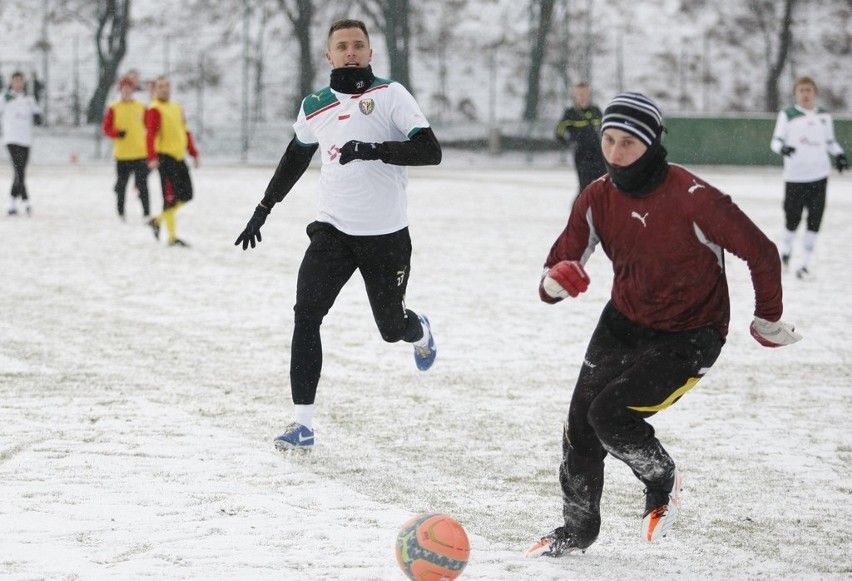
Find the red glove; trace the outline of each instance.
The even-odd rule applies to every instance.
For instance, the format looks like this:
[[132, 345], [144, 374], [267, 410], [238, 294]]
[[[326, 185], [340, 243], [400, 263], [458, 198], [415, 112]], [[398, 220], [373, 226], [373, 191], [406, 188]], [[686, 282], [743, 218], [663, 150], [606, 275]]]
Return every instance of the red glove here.
[[574, 297], [587, 290], [590, 282], [590, 278], [585, 271], [582, 264], [578, 261], [561, 261], [554, 265], [544, 276], [541, 283], [541, 288], [547, 296], [553, 299], [563, 299], [569, 296]]

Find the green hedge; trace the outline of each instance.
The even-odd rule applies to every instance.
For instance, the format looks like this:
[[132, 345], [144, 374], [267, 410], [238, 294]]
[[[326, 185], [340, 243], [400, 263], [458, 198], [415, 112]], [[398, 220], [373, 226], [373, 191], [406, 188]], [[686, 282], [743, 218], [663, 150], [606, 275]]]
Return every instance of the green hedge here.
[[[782, 164], [781, 156], [772, 153], [769, 147], [776, 116], [765, 114], [761, 116], [725, 117], [667, 116], [664, 121], [668, 131], [664, 143], [669, 153], [668, 160], [677, 163], [695, 165], [735, 165], [778, 166]], [[533, 131], [520, 125], [516, 127], [502, 127], [499, 133], [489, 138], [453, 138], [443, 134], [445, 128], [435, 127], [435, 131], [443, 147], [495, 152], [508, 151], [524, 151], [530, 154], [558, 150], [563, 148], [552, 136], [550, 123], [539, 122]], [[852, 119], [834, 119], [836, 137], [848, 156], [852, 156]]]
[[[668, 131], [664, 143], [669, 153], [669, 160], [676, 163], [691, 164], [726, 165], [782, 165], [781, 157], [770, 150], [769, 146], [776, 117], [772, 116], [742, 118], [726, 117], [666, 117], [665, 122]], [[834, 120], [836, 139], [848, 154], [852, 154], [852, 119]]]

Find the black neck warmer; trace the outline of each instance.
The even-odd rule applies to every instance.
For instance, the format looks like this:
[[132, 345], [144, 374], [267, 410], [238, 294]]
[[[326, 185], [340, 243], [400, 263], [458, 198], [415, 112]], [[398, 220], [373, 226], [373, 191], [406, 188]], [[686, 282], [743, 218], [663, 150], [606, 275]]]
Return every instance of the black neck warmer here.
[[607, 171], [617, 189], [631, 196], [640, 197], [650, 192], [663, 182], [667, 174], [668, 164], [666, 160], [667, 152], [658, 138], [646, 152], [632, 164], [626, 167], [616, 168], [605, 161]]
[[370, 65], [364, 68], [346, 67], [336, 68], [331, 71], [330, 86], [333, 90], [347, 94], [360, 94], [367, 90], [372, 84], [375, 78]]

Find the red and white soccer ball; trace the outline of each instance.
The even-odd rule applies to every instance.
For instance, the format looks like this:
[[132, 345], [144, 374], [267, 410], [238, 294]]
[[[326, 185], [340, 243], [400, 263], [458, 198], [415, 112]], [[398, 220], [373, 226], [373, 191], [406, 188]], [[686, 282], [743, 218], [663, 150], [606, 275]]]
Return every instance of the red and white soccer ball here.
[[397, 538], [396, 547], [397, 561], [404, 574], [413, 581], [447, 581], [455, 579], [461, 574], [468, 562], [470, 551], [470, 544], [464, 528], [454, 519], [448, 515], [436, 513], [423, 513], [411, 518], [402, 525]]

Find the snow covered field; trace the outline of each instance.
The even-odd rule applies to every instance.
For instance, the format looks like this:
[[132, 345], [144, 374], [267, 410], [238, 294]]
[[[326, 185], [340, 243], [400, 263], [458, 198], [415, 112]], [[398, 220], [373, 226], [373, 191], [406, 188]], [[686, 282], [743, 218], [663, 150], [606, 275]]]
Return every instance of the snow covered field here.
[[[763, 349], [747, 334], [754, 301], [747, 270], [739, 259], [727, 257], [733, 307], [730, 339], [714, 369], [686, 397], [651, 421], [686, 477], [681, 517], [669, 537], [651, 546], [639, 539], [643, 488], [622, 463], [608, 460], [601, 536], [585, 555], [525, 561], [522, 550], [562, 520], [557, 475], [562, 423], [589, 334], [609, 293], [610, 265], [599, 248], [588, 266], [593, 285], [583, 297], [551, 307], [538, 301], [537, 286], [542, 261], [564, 222], [576, 186], [573, 170], [550, 163], [528, 166], [510, 157], [488, 161], [447, 151], [442, 167], [411, 170], [410, 208], [414, 254], [408, 305], [431, 316], [439, 358], [429, 373], [417, 372], [408, 344], [384, 345], [375, 329], [359, 276], [352, 278], [324, 325], [325, 366], [318, 397], [317, 449], [308, 456], [275, 454], [270, 442], [290, 418], [288, 363], [296, 271], [307, 242], [303, 227], [313, 218], [317, 171], [311, 169], [266, 223], [259, 248], [245, 252], [232, 246], [272, 174], [273, 167], [218, 166], [212, 161], [193, 173], [198, 197], [178, 214], [178, 233], [192, 248], [169, 248], [142, 225], [138, 201], [129, 197], [126, 224], [114, 217], [111, 163], [32, 165], [28, 182], [35, 210], [33, 217], [0, 218], [0, 575], [5, 579], [219, 579], [402, 580], [392, 552], [399, 524], [420, 511], [449, 512], [467, 528], [473, 548], [463, 580], [651, 579], [848, 579], [852, 574], [852, 340], [849, 333], [852, 304], [852, 177], [833, 175], [812, 282], [785, 275], [785, 315], [806, 338], [794, 347]], [[782, 225], [780, 169], [698, 168], [699, 174], [728, 193], [775, 240]], [[0, 179], [4, 214], [11, 171], [3, 158]], [[159, 182], [150, 178], [155, 209], [159, 207]]]

